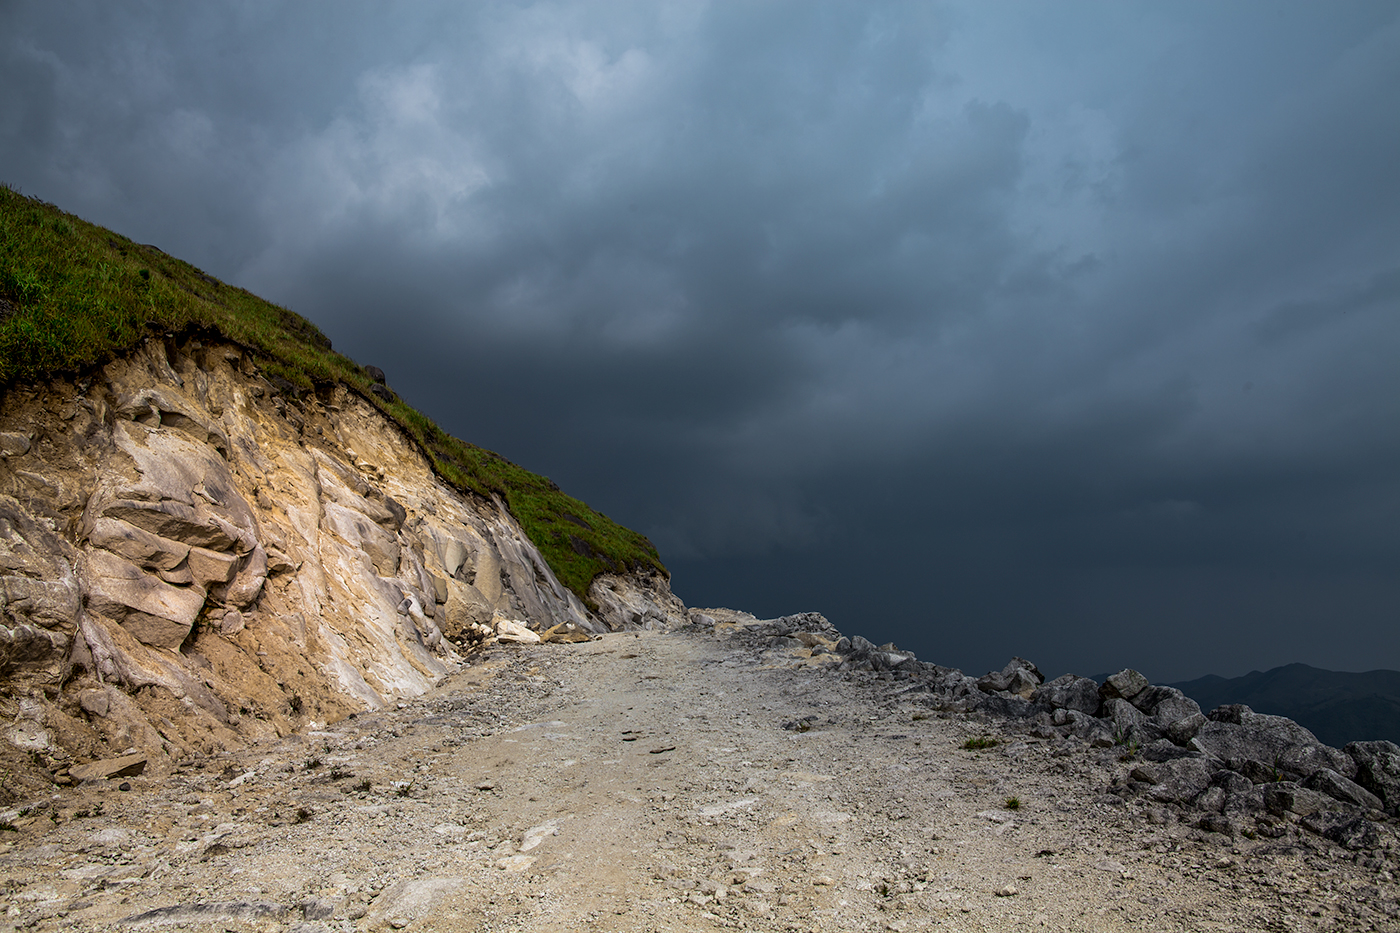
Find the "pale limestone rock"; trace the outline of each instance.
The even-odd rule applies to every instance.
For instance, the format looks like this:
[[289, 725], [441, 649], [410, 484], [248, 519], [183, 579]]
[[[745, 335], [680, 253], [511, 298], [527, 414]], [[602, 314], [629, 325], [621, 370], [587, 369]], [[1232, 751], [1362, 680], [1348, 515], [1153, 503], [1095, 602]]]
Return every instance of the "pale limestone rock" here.
[[216, 583], [227, 583], [233, 580], [239, 566], [239, 558], [234, 554], [197, 547], [190, 547], [188, 551], [188, 567], [194, 581], [206, 587]]
[[190, 552], [190, 545], [162, 537], [126, 522], [112, 517], [103, 516], [96, 519], [88, 540], [92, 545], [112, 552], [148, 569], [172, 571], [183, 563]]
[[177, 649], [184, 641], [205, 600], [205, 591], [196, 587], [176, 587], [144, 572], [139, 566], [105, 551], [93, 550], [88, 552], [85, 568], [87, 604], [91, 610], [116, 619], [142, 643], [158, 647]]
[[512, 620], [500, 619], [495, 622], [494, 629], [497, 640], [503, 643], [534, 644], [540, 643], [541, 639], [539, 635], [520, 622]]
[[[668, 579], [660, 573], [640, 572], [626, 577], [610, 574], [601, 575], [593, 581], [589, 591], [608, 630], [668, 630], [688, 624], [688, 613], [683, 603], [670, 592]], [[597, 627], [592, 625], [591, 630], [598, 631]]]

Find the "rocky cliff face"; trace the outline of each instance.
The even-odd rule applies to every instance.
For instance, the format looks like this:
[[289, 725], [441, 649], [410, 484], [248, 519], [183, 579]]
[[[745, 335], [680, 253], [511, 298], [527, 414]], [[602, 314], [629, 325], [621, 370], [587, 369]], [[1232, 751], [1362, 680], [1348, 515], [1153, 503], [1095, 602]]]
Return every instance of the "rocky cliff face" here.
[[191, 338], [150, 340], [137, 352], [84, 379], [11, 390], [0, 412], [0, 710], [6, 741], [1, 744], [12, 777], [52, 775], [61, 782], [72, 761], [135, 752], [149, 757], [155, 770], [186, 757], [313, 725], [424, 692], [463, 662], [464, 639], [504, 618], [539, 630], [565, 622], [582, 631], [673, 626], [686, 616], [663, 576], [598, 578], [590, 594], [596, 613], [561, 585], [500, 501], [462, 494], [439, 480], [416, 447], [364, 399], [340, 386], [299, 398], [277, 392], [236, 345]]

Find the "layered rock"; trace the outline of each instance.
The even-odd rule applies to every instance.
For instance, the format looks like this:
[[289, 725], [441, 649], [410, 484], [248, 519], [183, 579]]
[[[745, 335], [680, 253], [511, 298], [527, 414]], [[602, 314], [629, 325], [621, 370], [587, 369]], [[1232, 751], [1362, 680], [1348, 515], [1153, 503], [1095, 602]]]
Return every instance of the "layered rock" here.
[[0, 529], [0, 712], [15, 723], [8, 745], [46, 763], [61, 780], [72, 759], [146, 753], [157, 770], [176, 758], [311, 724], [423, 693], [462, 662], [462, 637], [474, 626], [507, 617], [537, 631], [563, 625], [576, 632], [683, 624], [686, 613], [662, 577], [616, 577], [594, 584], [595, 615], [558, 580], [500, 500], [461, 493], [441, 482], [419, 450], [366, 400], [338, 385], [299, 398], [260, 377], [243, 350], [225, 342], [155, 340], [78, 382], [11, 389], [0, 416]]

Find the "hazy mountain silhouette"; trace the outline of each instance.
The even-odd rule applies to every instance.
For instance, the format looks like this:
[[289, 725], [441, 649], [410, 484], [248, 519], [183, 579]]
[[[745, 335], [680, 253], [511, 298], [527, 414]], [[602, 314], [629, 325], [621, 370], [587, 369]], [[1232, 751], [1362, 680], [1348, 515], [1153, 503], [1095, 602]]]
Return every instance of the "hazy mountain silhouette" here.
[[1310, 729], [1321, 741], [1339, 748], [1351, 741], [1385, 739], [1400, 743], [1400, 671], [1378, 670], [1360, 673], [1328, 671], [1297, 663], [1229, 679], [1211, 674], [1192, 681], [1172, 683], [1208, 711], [1221, 704], [1244, 703], [1258, 712], [1286, 716]]

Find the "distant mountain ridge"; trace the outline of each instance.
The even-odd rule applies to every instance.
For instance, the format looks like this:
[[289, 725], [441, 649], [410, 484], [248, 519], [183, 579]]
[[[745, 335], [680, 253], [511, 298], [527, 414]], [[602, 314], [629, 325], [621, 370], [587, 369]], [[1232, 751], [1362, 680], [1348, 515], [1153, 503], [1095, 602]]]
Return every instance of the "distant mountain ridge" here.
[[1340, 748], [1348, 742], [1385, 739], [1400, 744], [1400, 671], [1376, 670], [1359, 673], [1330, 671], [1297, 662], [1262, 672], [1256, 671], [1234, 679], [1212, 675], [1172, 685], [1198, 702], [1205, 711], [1224, 704], [1244, 704], [1261, 713], [1286, 716], [1306, 727], [1325, 743]]

